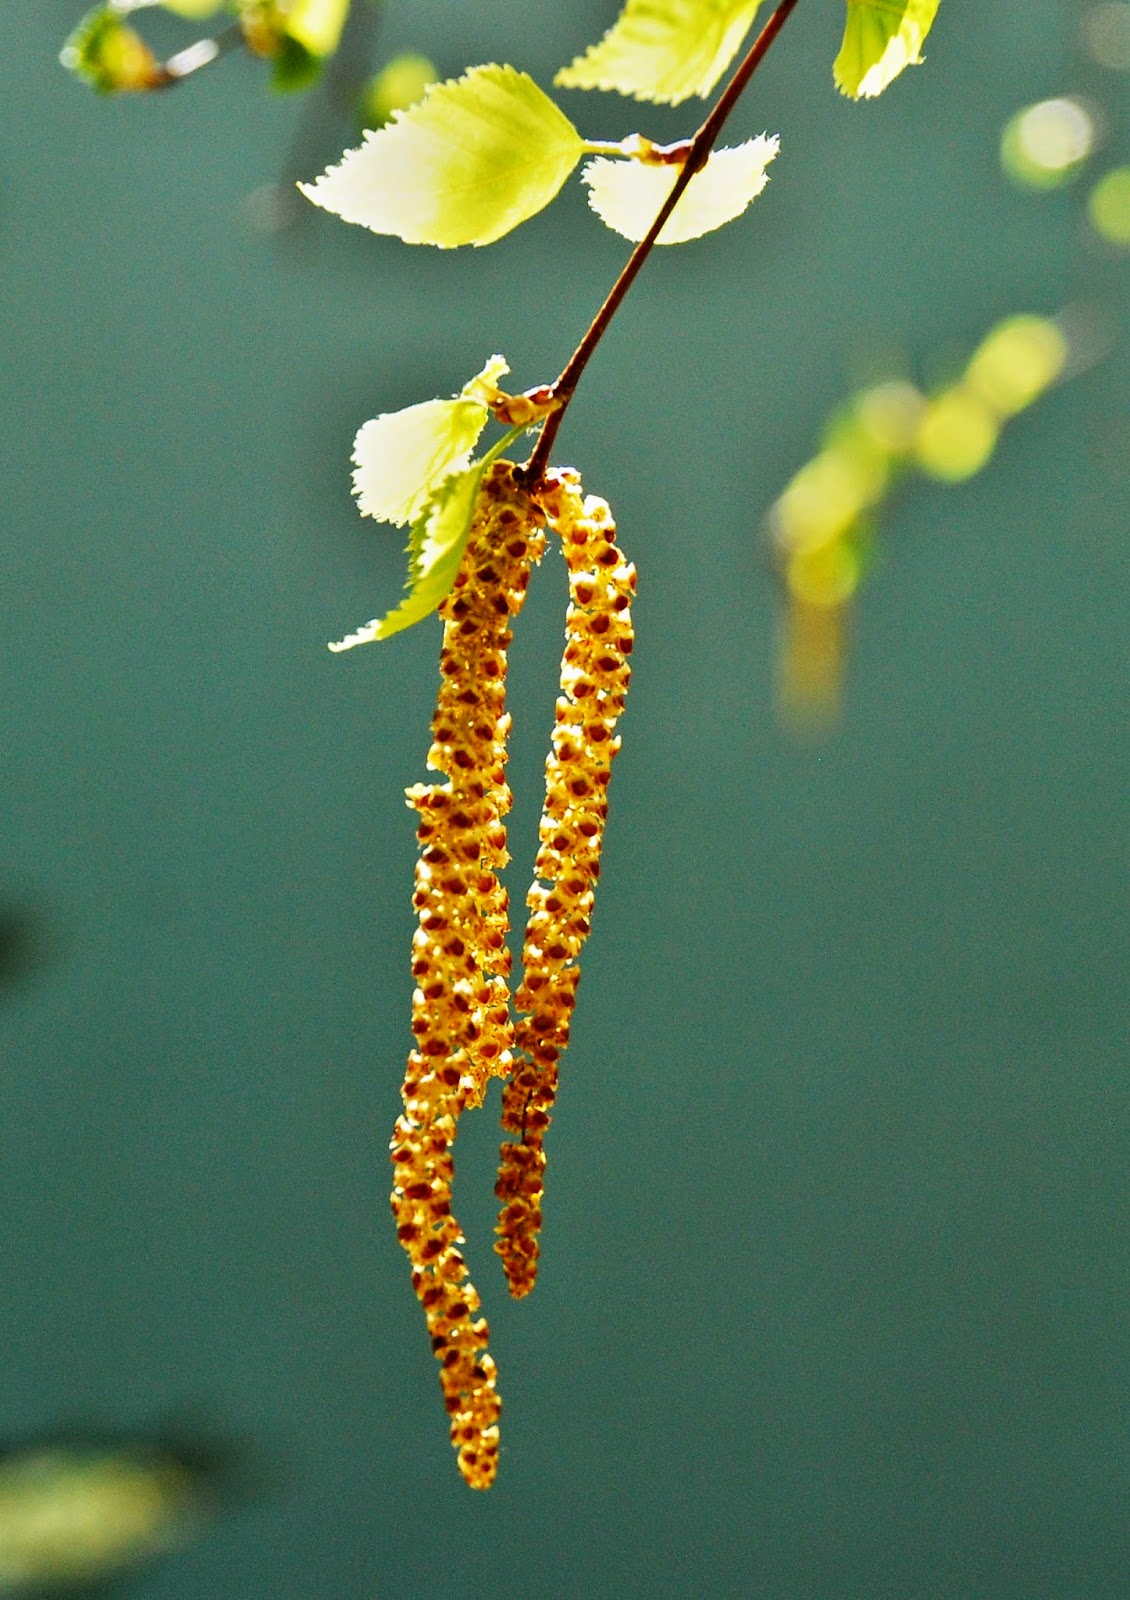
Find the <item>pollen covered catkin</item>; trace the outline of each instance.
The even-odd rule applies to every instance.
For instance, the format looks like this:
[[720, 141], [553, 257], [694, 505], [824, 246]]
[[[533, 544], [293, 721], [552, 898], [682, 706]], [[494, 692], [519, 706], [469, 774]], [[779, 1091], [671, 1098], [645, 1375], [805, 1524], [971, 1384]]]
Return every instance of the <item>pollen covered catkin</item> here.
[[615, 543], [615, 527], [608, 504], [596, 496], [583, 497], [575, 471], [551, 471], [538, 501], [560, 539], [569, 577], [570, 598], [552, 749], [546, 765], [546, 792], [522, 958], [523, 980], [516, 994], [515, 1061], [503, 1091], [502, 1125], [514, 1138], [502, 1145], [496, 1194], [502, 1202], [496, 1245], [514, 1298], [528, 1294], [536, 1281], [545, 1163], [544, 1141], [557, 1091], [558, 1060], [567, 1043], [580, 973], [579, 955], [590, 928], [613, 758], [621, 745], [613, 730], [624, 707], [633, 637], [630, 607], [637, 574]]
[[489, 1076], [506, 1074], [511, 1064], [507, 898], [497, 875], [507, 859], [504, 821], [511, 797], [505, 780], [506, 742], [505, 682], [511, 618], [522, 608], [532, 563], [544, 552], [543, 518], [507, 463], [497, 463], [483, 477], [466, 551], [453, 589], [439, 610], [444, 623], [441, 672], [428, 765], [446, 779], [407, 790], [409, 804], [419, 812], [420, 851], [414, 900], [420, 922], [413, 941], [413, 1031], [415, 1038], [403, 1087], [404, 1108], [390, 1146], [395, 1175], [391, 1201], [400, 1240], [412, 1263], [414, 1288], [423, 1305], [437, 1360], [460, 1471], [470, 1487], [489, 1488], [497, 1469], [500, 1403], [493, 1360], [487, 1352], [488, 1329], [460, 1249], [464, 1238], [452, 1213], [453, 1145], [461, 1112], [481, 1102]]

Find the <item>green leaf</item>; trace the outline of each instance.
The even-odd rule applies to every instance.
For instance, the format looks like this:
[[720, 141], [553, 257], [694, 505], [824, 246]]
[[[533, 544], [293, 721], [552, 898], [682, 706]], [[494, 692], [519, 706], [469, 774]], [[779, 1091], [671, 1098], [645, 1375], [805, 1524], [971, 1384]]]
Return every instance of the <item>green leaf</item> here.
[[[656, 244], [673, 245], [696, 238], [738, 217], [767, 184], [766, 166], [776, 155], [780, 144], [776, 136], [763, 135], [740, 146], [713, 152], [702, 170], [693, 177], [658, 236]], [[675, 181], [680, 167], [600, 158], [590, 161], [582, 173], [592, 208], [611, 229], [636, 242], [645, 236]]]
[[337, 49], [342, 31], [350, 9], [350, 0], [292, 0], [285, 10], [285, 29], [288, 37], [304, 48], [311, 56], [321, 59], [333, 54]]
[[842, 93], [856, 99], [877, 96], [908, 66], [922, 63], [921, 48], [936, 16], [940, 0], [847, 0], [847, 21], [842, 45], [833, 67], [835, 83]]
[[429, 243], [443, 248], [491, 243], [546, 206], [555, 196], [584, 152], [584, 143], [568, 119], [528, 76], [508, 66], [486, 65], [469, 70], [463, 77], [433, 86], [420, 104], [395, 114], [385, 127], [367, 133], [361, 149], [350, 151], [311, 185], [298, 185], [309, 200], [349, 221], [412, 243]]
[[336, 654], [364, 643], [385, 639], [423, 619], [438, 607], [452, 588], [466, 546], [485, 462], [478, 462], [449, 476], [432, 495], [418, 521], [413, 525], [409, 540], [409, 569], [408, 592], [402, 602], [382, 619], [374, 619], [328, 648]]
[[753, 22], [761, 0], [628, 0], [621, 15], [601, 41], [555, 76], [556, 85], [572, 88], [613, 90], [645, 101], [679, 103], [694, 95], [707, 96], [732, 60]]
[[119, 13], [109, 6], [101, 6], [84, 16], [65, 42], [59, 58], [63, 66], [103, 93], [142, 91], [153, 88], [161, 78], [155, 57], [136, 31], [123, 22]]
[[226, 0], [159, 0], [162, 8], [191, 20], [200, 20], [217, 12], [224, 4]]
[[320, 77], [323, 64], [321, 59], [312, 53], [296, 39], [284, 34], [279, 41], [278, 46], [272, 57], [271, 88], [282, 94], [306, 90]]
[[466, 468], [489, 415], [487, 401], [496, 381], [509, 370], [504, 358], [496, 356], [451, 400], [433, 399], [396, 412], [383, 414], [364, 424], [355, 438], [353, 487], [362, 513], [398, 525], [416, 521], [447, 476]]

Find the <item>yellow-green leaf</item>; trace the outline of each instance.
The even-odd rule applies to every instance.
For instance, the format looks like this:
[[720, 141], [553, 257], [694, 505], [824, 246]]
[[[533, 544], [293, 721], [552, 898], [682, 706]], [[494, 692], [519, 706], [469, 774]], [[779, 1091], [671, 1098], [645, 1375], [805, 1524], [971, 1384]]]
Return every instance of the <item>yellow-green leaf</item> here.
[[190, 20], [199, 20], [215, 13], [223, 6], [225, 0], [160, 0], [161, 7]]
[[153, 89], [160, 81], [160, 70], [154, 55], [137, 32], [123, 21], [121, 15], [110, 6], [103, 5], [86, 14], [67, 39], [60, 54], [61, 64], [99, 91], [106, 93], [144, 91]]
[[328, 648], [336, 654], [364, 643], [384, 639], [411, 626], [436, 609], [453, 586], [468, 536], [484, 465], [480, 461], [448, 477], [435, 492], [411, 532], [409, 546], [410, 561], [408, 591], [402, 602], [382, 619], [374, 619]]
[[350, 0], [292, 0], [285, 12], [285, 30], [288, 35], [316, 58], [325, 58], [336, 51], [344, 24], [350, 8]]
[[856, 98], [878, 96], [907, 66], [922, 63], [921, 48], [936, 16], [940, 0], [847, 0], [847, 21], [842, 46], [833, 68], [836, 85], [846, 95]]
[[434, 85], [419, 104], [395, 115], [385, 127], [367, 133], [361, 149], [350, 151], [311, 185], [298, 185], [311, 201], [349, 221], [412, 243], [428, 243], [443, 247], [490, 244], [546, 206], [555, 196], [583, 153], [584, 144], [573, 125], [528, 76], [508, 66], [486, 65], [471, 69], [461, 78]]
[[433, 399], [396, 412], [383, 414], [365, 423], [355, 438], [353, 486], [362, 513], [400, 526], [417, 520], [446, 477], [465, 468], [488, 418], [487, 399], [497, 380], [509, 370], [504, 358], [495, 355], [457, 397], [447, 400]]
[[[767, 183], [766, 165], [778, 154], [778, 137], [764, 135], [735, 147], [713, 152], [702, 170], [693, 177], [655, 241], [662, 245], [678, 244], [698, 237], [738, 217]], [[673, 165], [655, 165], [598, 157], [587, 164], [581, 176], [589, 188], [591, 206], [608, 226], [632, 241], [642, 240], [671, 190], [680, 169]]]
[[732, 60], [753, 22], [761, 0], [628, 0], [621, 15], [601, 41], [556, 75], [555, 84], [571, 88], [613, 90], [646, 101], [678, 104], [693, 95], [707, 96]]

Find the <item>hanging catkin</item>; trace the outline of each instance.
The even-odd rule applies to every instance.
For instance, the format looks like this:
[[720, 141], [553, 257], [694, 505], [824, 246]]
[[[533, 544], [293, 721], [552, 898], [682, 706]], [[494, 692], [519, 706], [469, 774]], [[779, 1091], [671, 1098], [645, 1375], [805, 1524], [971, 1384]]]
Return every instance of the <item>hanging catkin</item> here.
[[471, 1487], [489, 1488], [497, 1471], [499, 1402], [493, 1360], [487, 1352], [488, 1328], [460, 1250], [464, 1238], [452, 1213], [453, 1144], [461, 1111], [481, 1101], [490, 1074], [504, 1074], [511, 1065], [507, 899], [497, 872], [507, 862], [504, 816], [511, 802], [505, 776], [508, 717], [504, 709], [509, 621], [522, 607], [531, 565], [544, 551], [543, 518], [506, 463], [498, 463], [484, 476], [463, 562], [453, 590], [440, 608], [444, 624], [441, 672], [428, 764], [447, 779], [409, 789], [408, 802], [420, 813], [415, 902], [419, 924], [413, 943], [413, 1048], [403, 1087], [404, 1108], [390, 1145], [395, 1173], [392, 1206], [400, 1239], [413, 1265], [413, 1286], [425, 1309], [461, 1472]]
[[580, 973], [579, 954], [590, 927], [613, 758], [621, 745], [614, 731], [626, 694], [633, 637], [630, 608], [637, 575], [615, 543], [615, 527], [608, 504], [596, 496], [582, 497], [578, 474], [567, 470], [552, 472], [537, 499], [561, 540], [571, 591], [552, 750], [546, 765], [546, 793], [522, 959], [523, 981], [515, 996], [517, 1057], [503, 1092], [502, 1125], [515, 1138], [503, 1144], [496, 1193], [502, 1203], [495, 1247], [502, 1259], [513, 1297], [525, 1296], [536, 1282], [545, 1162], [544, 1139], [557, 1091], [558, 1060], [567, 1043]]

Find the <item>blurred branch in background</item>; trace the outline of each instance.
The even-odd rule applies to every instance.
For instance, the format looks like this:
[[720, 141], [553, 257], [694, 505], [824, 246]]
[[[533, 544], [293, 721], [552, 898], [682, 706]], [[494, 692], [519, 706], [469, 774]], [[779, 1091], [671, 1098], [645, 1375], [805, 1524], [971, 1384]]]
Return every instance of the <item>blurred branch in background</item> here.
[[[1084, 271], [1077, 273], [1078, 301], [1055, 316], [1017, 315], [1001, 321], [985, 336], [960, 377], [928, 395], [903, 377], [891, 377], [857, 392], [829, 418], [818, 453], [796, 473], [766, 515], [767, 539], [784, 597], [777, 668], [777, 703], [782, 722], [797, 734], [819, 735], [836, 726], [842, 706], [855, 595], [875, 565], [877, 519], [895, 491], [921, 476], [946, 485], [964, 482], [989, 465], [1004, 425], [1038, 400], [1049, 388], [1094, 366], [1108, 354], [1118, 336], [1104, 278], [1108, 267], [1130, 250], [1130, 164], [1125, 163], [1126, 126], [1100, 83], [1087, 82], [1087, 91], [1056, 96], [1019, 109], [1004, 125], [1000, 147], [1001, 167], [1012, 182], [1036, 195], [1090, 176], [1082, 209]], [[1130, 72], [1130, 0], [1107, 0], [1083, 9], [1078, 36], [1084, 62], [1104, 78]], [[1095, 175], [1092, 163], [1107, 146], [1117, 157]]]

